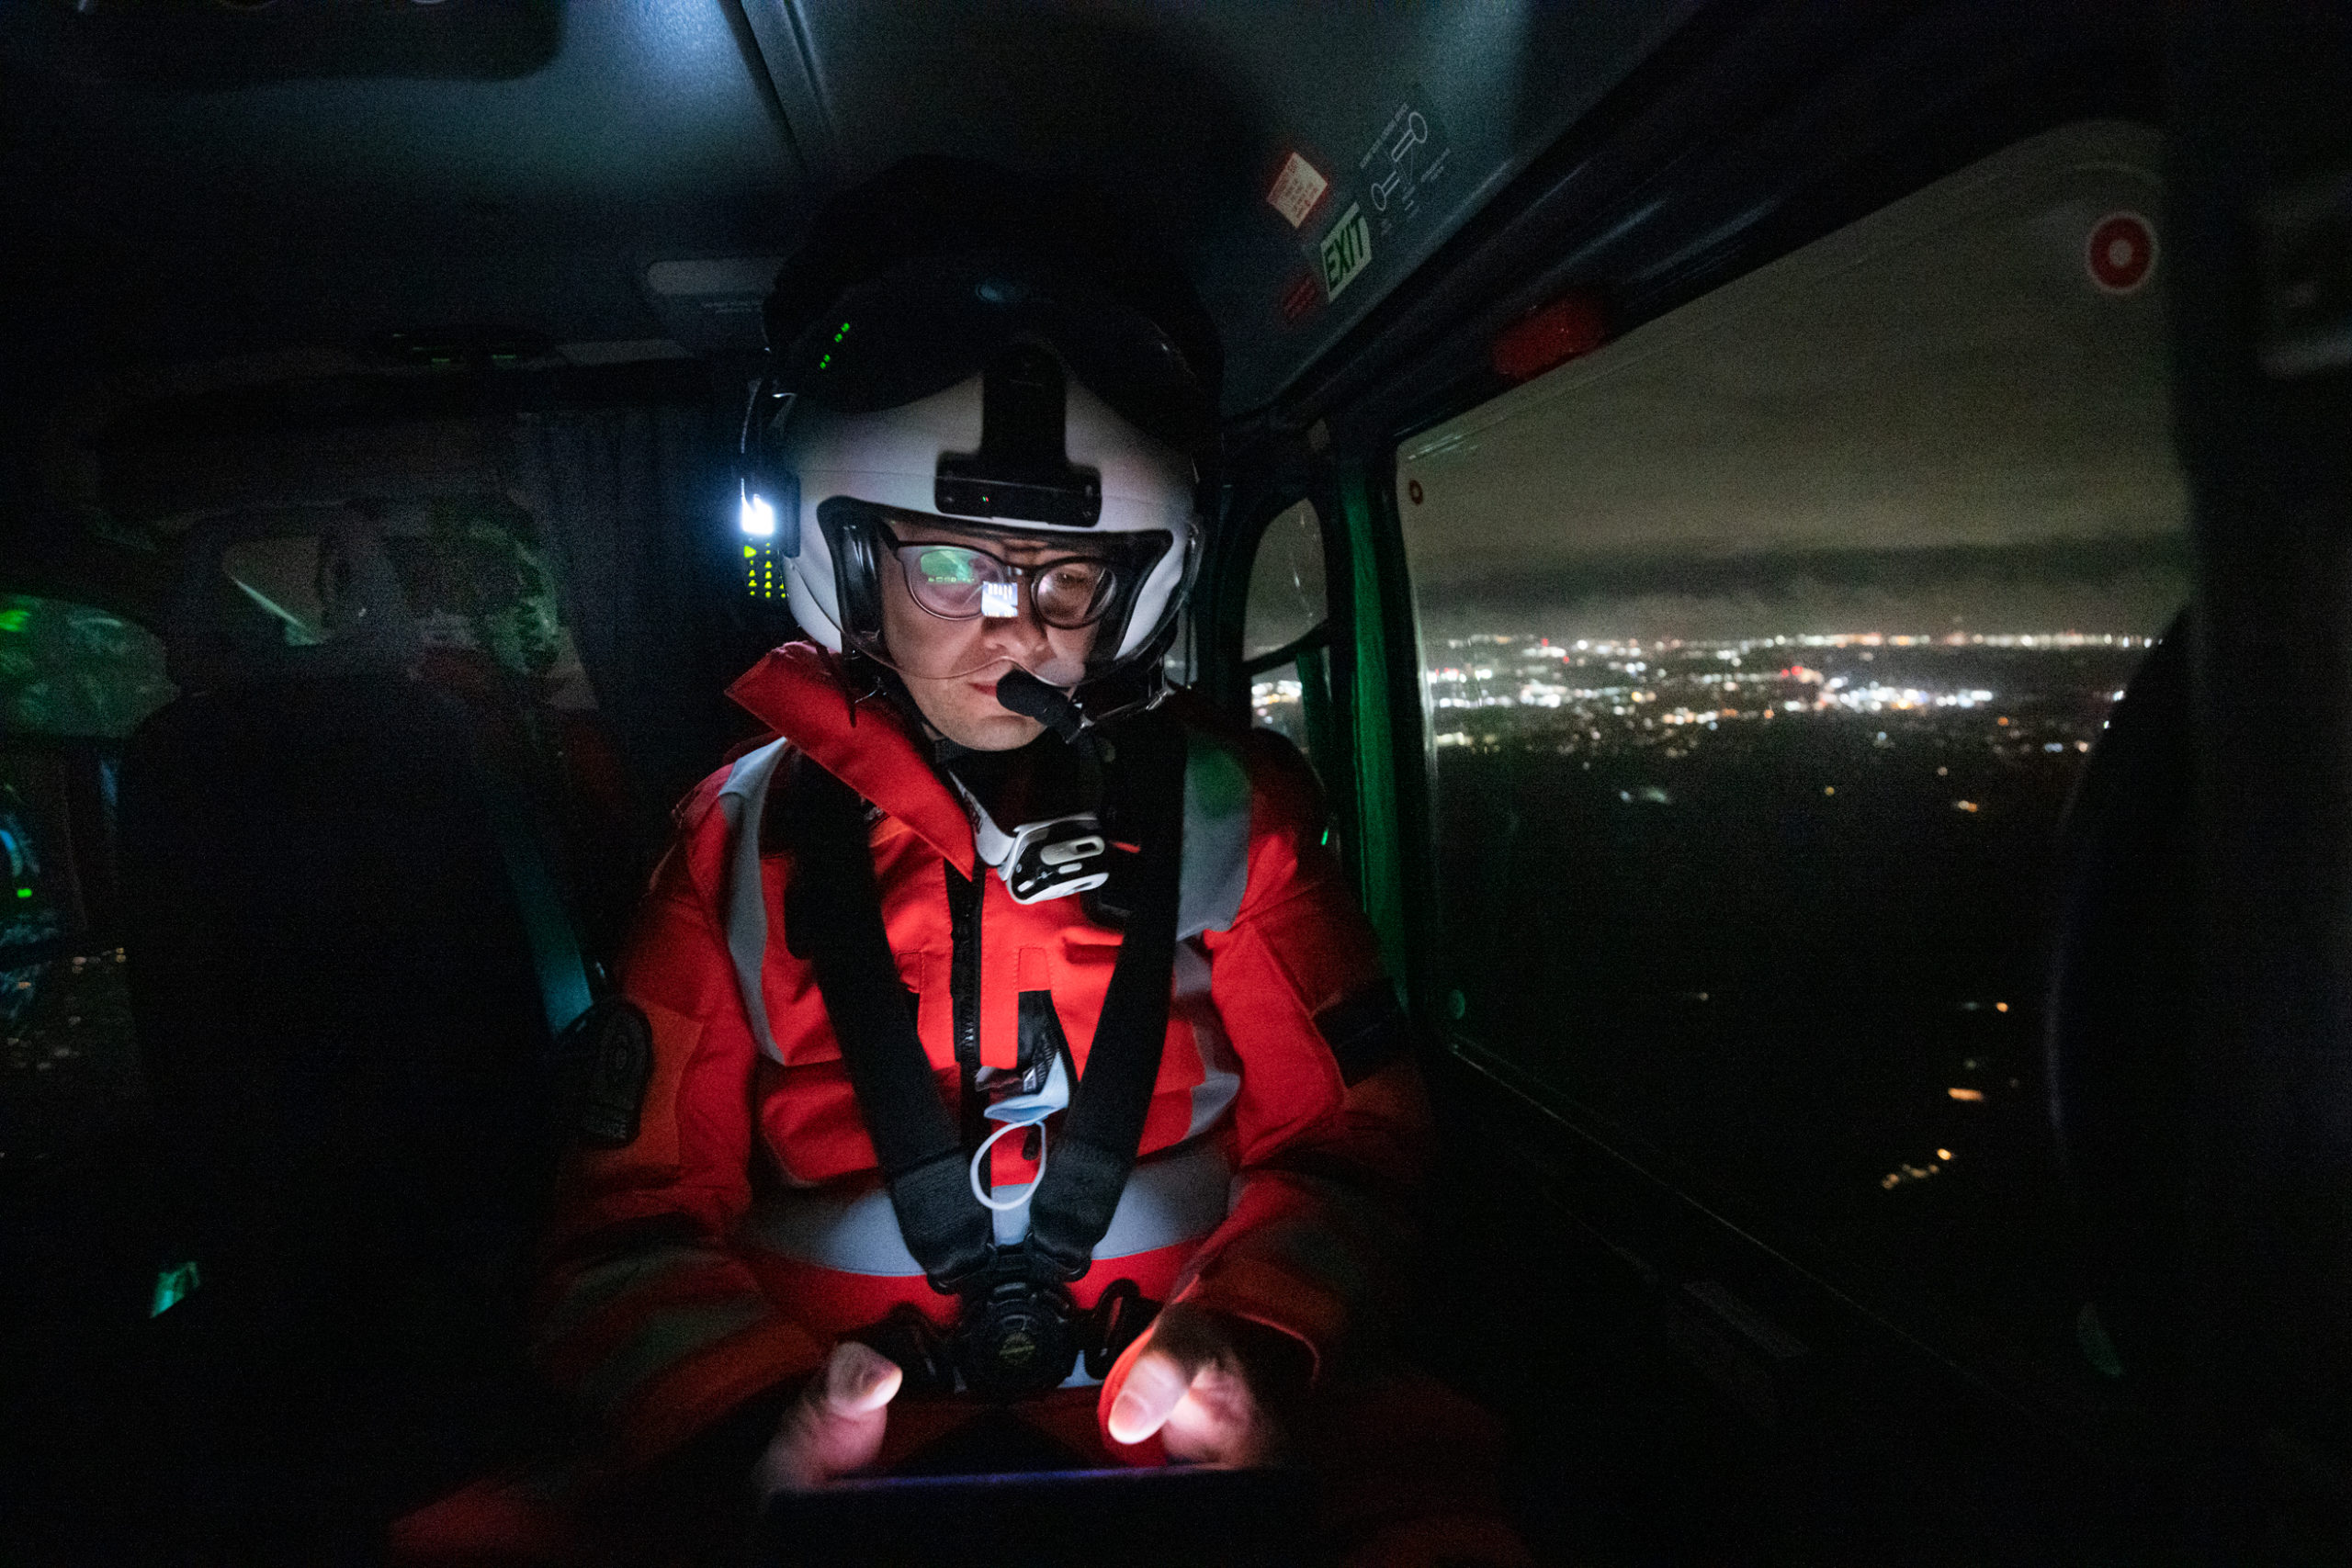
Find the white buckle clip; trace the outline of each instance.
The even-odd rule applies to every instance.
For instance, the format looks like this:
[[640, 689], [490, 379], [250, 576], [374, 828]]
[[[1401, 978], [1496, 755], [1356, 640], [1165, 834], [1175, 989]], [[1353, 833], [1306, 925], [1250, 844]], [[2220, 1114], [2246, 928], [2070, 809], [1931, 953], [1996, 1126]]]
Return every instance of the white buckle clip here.
[[1027, 904], [1093, 890], [1109, 881], [1108, 842], [1094, 814], [1082, 813], [1026, 824], [1018, 829], [997, 868], [1015, 903]]

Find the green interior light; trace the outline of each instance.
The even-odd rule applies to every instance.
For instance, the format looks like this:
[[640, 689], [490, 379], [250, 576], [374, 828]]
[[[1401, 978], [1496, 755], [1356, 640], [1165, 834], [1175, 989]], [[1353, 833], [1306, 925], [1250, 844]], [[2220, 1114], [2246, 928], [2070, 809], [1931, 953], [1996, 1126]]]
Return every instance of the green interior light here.
[[29, 887], [20, 887], [16, 890], [16, 896], [21, 899], [28, 899], [33, 897], [33, 889]]
[[200, 1281], [198, 1265], [193, 1259], [173, 1268], [168, 1268], [159, 1271], [155, 1283], [151, 1306], [151, 1318], [159, 1315], [179, 1303], [198, 1288]]

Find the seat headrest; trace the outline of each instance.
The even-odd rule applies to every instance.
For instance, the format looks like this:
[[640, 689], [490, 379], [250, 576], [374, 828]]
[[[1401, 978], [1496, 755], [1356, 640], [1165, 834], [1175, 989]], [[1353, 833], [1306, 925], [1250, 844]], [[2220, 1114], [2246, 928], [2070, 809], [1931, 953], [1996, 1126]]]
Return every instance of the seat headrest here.
[[324, 641], [310, 642], [256, 633], [254, 621], [240, 610], [257, 602], [226, 570], [226, 554], [237, 543], [283, 535], [282, 522], [267, 517], [223, 517], [200, 524], [181, 542], [175, 587], [164, 622], [167, 673], [185, 691], [259, 682], [326, 677], [367, 671], [399, 673], [415, 666], [424, 644], [375, 521], [355, 513], [338, 513], [317, 525], [321, 552], [331, 553], [345, 575], [337, 589], [337, 626]]

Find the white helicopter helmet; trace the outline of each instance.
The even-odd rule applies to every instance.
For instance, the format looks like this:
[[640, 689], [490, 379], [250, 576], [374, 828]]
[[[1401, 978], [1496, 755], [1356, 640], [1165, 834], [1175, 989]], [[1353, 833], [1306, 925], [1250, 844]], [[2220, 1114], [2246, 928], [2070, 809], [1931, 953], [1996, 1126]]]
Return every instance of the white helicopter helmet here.
[[[829, 208], [768, 300], [771, 370], [753, 393], [741, 433], [741, 498], [746, 536], [773, 539], [795, 615], [805, 633], [831, 649], [910, 676], [954, 677], [966, 670], [912, 668], [884, 639], [878, 573], [896, 565], [924, 609], [951, 617], [1017, 614], [1017, 577], [1032, 578], [1031, 600], [1048, 625], [1093, 632], [1081, 657], [1041, 655], [1029, 673], [1069, 694], [1088, 723], [1156, 701], [1161, 665], [1199, 558], [1201, 476], [1195, 459], [1215, 431], [1216, 336], [1184, 284], [1163, 274], [1140, 287], [1133, 252], [1106, 255], [1098, 235], [1056, 234], [1036, 196], [982, 165], [925, 159]], [[984, 551], [901, 543], [893, 520], [948, 524], [960, 534], [1069, 541], [1069, 555], [1016, 568]], [[1005, 243], [1045, 231], [1056, 244]], [[948, 655], [991, 662], [999, 653]]]

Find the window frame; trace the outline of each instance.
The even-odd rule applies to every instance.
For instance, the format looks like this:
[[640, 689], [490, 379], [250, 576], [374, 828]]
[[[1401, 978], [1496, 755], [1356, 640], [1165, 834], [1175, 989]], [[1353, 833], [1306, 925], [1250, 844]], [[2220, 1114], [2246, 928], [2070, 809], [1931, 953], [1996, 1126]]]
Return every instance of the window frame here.
[[[1303, 494], [1272, 511], [1254, 527], [1245, 570], [1239, 571], [1239, 634], [1246, 638], [1250, 598], [1258, 558], [1274, 525], [1300, 504], [1309, 508], [1323, 551], [1324, 616], [1308, 631], [1274, 649], [1254, 656], [1244, 655], [1238, 664], [1238, 681], [1246, 707], [1252, 678], [1287, 665], [1298, 665], [1302, 682], [1302, 723], [1308, 738], [1305, 751], [1319, 780], [1331, 775], [1344, 780], [1354, 771], [1341, 742], [1334, 671], [1337, 634], [1332, 605], [1329, 532], [1322, 508], [1311, 494]], [[1326, 782], [1327, 795], [1345, 791], [1343, 786]]]
[[[2081, 1370], [2026, 1359], [1967, 1312], [1910, 1294], [1809, 1241], [1784, 1223], [1454, 1029], [1435, 934], [1440, 917], [1431, 753], [1421, 701], [1418, 636], [1396, 484], [1396, 457], [1407, 442], [1507, 392], [1510, 384], [1483, 373], [1462, 377], [1403, 407], [1377, 383], [1357, 389], [1362, 412], [1344, 406], [1325, 416], [1333, 434], [1326, 461], [1341, 509], [1325, 519], [1333, 616], [1347, 604], [1351, 708], [1352, 867], [1434, 1074], [1464, 1088], [1506, 1159], [1538, 1179], [1578, 1190], [1580, 1201], [1625, 1217], [1608, 1238], [1651, 1237], [1664, 1253], [1713, 1257], [1708, 1267], [1792, 1316], [1847, 1332], [1858, 1317], [1874, 1340], [1896, 1342], [2024, 1410], [2069, 1421], [2112, 1404], [2113, 1393]], [[1809, 205], [1807, 224], [1747, 234], [1611, 322], [1611, 342], [2019, 142], [2080, 120], [2120, 117], [2164, 132], [2160, 116], [2077, 101], [2043, 106], [2044, 113], [1999, 117], [1939, 144], [1935, 158], [1903, 162], [1899, 177], [1859, 181]], [[1378, 614], [1360, 620], [1352, 614], [1362, 584]]]
[[[1362, 895], [1364, 886], [1352, 848], [1363, 841], [1362, 825], [1357, 819], [1357, 728], [1349, 700], [1355, 667], [1351, 599], [1347, 590], [1345, 530], [1335, 526], [1335, 479], [1329, 464], [1302, 450], [1295, 458], [1238, 489], [1226, 516], [1247, 521], [1223, 537], [1208, 594], [1208, 614], [1202, 621], [1202, 690], [1217, 708], [1249, 723], [1250, 681], [1254, 675], [1298, 660], [1305, 652], [1319, 653], [1328, 697], [1319, 727], [1310, 714], [1308, 758], [1322, 785], [1333, 839]], [[1323, 547], [1325, 616], [1317, 627], [1280, 648], [1250, 659], [1242, 655], [1251, 578], [1266, 534], [1275, 521], [1302, 502], [1312, 507]]]

